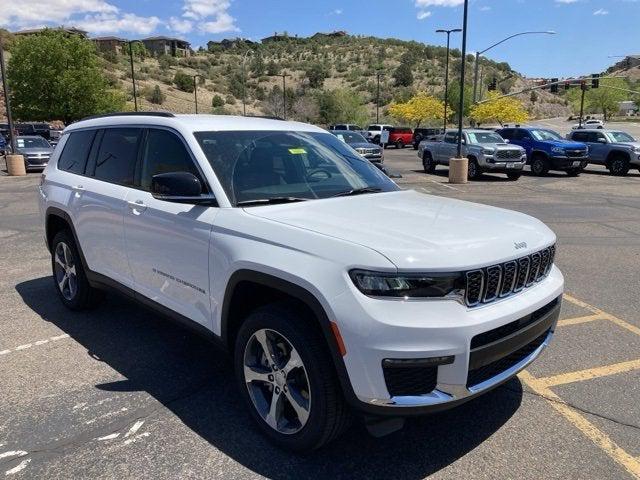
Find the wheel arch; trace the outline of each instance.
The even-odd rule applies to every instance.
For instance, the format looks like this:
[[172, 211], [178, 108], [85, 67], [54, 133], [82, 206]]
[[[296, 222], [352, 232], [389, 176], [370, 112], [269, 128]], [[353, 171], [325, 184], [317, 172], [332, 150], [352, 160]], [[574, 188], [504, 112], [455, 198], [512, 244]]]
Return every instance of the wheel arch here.
[[612, 160], [618, 157], [624, 157], [627, 161], [631, 161], [631, 156], [629, 152], [623, 150], [617, 149], [616, 149], [609, 152], [605, 161], [606, 166], [609, 166]]
[[237, 333], [248, 313], [258, 307], [274, 301], [290, 300], [298, 307], [313, 315], [312, 322], [319, 330], [325, 340], [335, 367], [343, 392], [348, 401], [357, 401], [351, 386], [338, 342], [342, 341], [336, 338], [329, 315], [318, 298], [311, 292], [305, 288], [276, 276], [255, 270], [242, 269], [233, 273], [227, 283], [222, 303], [220, 331], [221, 339], [227, 350], [232, 351]]

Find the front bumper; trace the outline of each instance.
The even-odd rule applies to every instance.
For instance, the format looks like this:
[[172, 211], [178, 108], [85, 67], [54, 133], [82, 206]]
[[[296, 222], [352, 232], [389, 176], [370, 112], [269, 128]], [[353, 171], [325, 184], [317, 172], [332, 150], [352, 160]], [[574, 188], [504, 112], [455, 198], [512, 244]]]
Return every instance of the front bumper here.
[[[338, 324], [345, 343], [347, 354], [344, 359], [350, 383], [357, 402], [355, 406], [371, 414], [399, 416], [422, 414], [453, 407], [477, 396], [507, 381], [536, 359], [549, 343], [557, 322], [564, 280], [559, 270], [554, 266], [548, 277], [524, 291], [481, 307], [469, 308], [453, 300], [415, 301], [371, 299], [357, 292], [345, 293], [335, 300], [336, 312], [348, 311], [349, 320]], [[398, 359], [410, 361], [434, 358], [449, 359], [438, 366], [433, 388], [419, 394], [391, 395], [383, 366], [386, 359]], [[504, 337], [479, 347], [471, 342], [499, 328], [504, 329], [533, 316], [538, 312], [544, 312], [541, 317]]]
[[526, 159], [518, 161], [505, 161], [498, 159], [488, 158], [482, 166], [485, 170], [493, 172], [502, 173], [515, 172], [523, 170], [526, 163]]
[[557, 170], [568, 170], [578, 168], [585, 168], [589, 161], [588, 157], [574, 157], [558, 156], [554, 156], [550, 158], [550, 168]]

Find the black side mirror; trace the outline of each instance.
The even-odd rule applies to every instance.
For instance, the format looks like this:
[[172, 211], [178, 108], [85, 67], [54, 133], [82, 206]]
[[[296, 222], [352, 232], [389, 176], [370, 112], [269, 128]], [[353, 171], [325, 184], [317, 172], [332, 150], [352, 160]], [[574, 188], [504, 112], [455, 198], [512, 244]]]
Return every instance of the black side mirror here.
[[191, 203], [195, 204], [210, 203], [216, 199], [211, 195], [203, 195], [203, 188], [199, 179], [191, 173], [187, 172], [169, 172], [152, 176], [151, 192], [154, 197], [160, 200], [182, 203]]

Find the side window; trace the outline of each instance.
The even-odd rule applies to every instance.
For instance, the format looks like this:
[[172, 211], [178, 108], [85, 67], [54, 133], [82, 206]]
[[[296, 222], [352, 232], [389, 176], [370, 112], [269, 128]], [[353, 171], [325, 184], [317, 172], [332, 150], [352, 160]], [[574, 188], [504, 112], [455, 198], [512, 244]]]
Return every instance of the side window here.
[[591, 138], [591, 137], [588, 133], [584, 132], [574, 132], [572, 136], [572, 140], [579, 142], [595, 142], [595, 138]]
[[457, 143], [457, 133], [453, 132], [450, 132], [445, 135], [444, 140], [445, 143], [449, 143], [452, 144]]
[[513, 129], [504, 129], [499, 131], [498, 132], [503, 139], [513, 140]]
[[193, 174], [199, 178], [201, 177], [186, 147], [179, 137], [170, 131], [159, 129], [149, 129], [143, 152], [142, 168], [140, 181], [142, 189], [149, 191], [151, 187], [152, 176], [159, 174], [174, 172], [188, 172]]
[[518, 140], [522, 140], [526, 138], [530, 138], [531, 136], [528, 131], [520, 129], [515, 130], [515, 131], [513, 135], [513, 139]]
[[595, 142], [593, 143], [598, 142], [599, 139], [605, 139], [606, 142], [606, 137], [603, 133], [599, 132], [592, 132], [592, 134], [590, 134], [594, 137], [589, 141]]
[[100, 180], [123, 185], [132, 185], [133, 182], [138, 149], [142, 130], [138, 128], [112, 128], [105, 129], [96, 160], [94, 177]]
[[70, 133], [63, 150], [58, 161], [58, 169], [77, 174], [82, 174], [84, 173], [87, 160], [96, 132], [95, 130], [84, 130]]

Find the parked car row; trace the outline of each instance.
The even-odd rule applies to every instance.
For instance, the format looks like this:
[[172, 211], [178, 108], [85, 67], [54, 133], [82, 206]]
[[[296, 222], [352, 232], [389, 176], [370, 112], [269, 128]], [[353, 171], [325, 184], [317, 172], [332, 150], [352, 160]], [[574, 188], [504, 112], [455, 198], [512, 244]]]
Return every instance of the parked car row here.
[[[550, 170], [563, 171], [572, 176], [578, 176], [589, 163], [607, 166], [612, 175], [626, 175], [631, 168], [640, 169], [640, 144], [630, 135], [621, 131], [598, 129], [585, 129], [573, 130], [566, 139], [556, 132], [543, 128], [518, 126], [498, 129], [494, 131], [477, 129], [463, 129], [462, 154], [469, 159], [469, 179], [476, 178], [485, 172], [504, 173], [512, 180], [517, 180], [521, 175], [525, 165], [529, 165], [533, 174], [539, 176], [546, 175]], [[421, 159], [425, 173], [433, 173], [438, 165], [449, 165], [449, 160], [457, 154], [458, 133], [456, 129], [446, 132], [442, 139], [431, 139], [420, 142], [418, 146], [418, 157]]]

